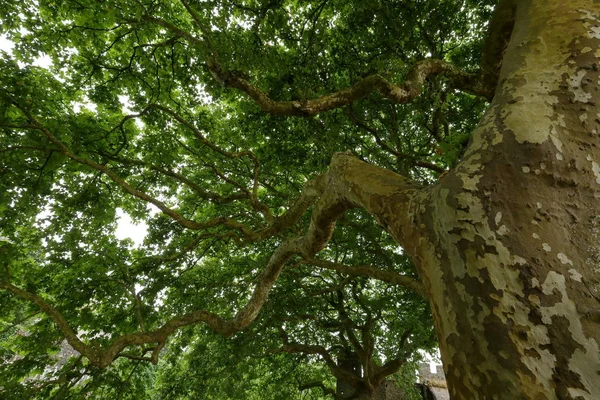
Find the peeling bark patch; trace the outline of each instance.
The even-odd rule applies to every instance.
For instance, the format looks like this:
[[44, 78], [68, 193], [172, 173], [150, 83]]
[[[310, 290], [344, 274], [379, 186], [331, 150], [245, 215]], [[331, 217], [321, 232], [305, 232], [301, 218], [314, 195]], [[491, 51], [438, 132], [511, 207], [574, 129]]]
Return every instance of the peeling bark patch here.
[[542, 246], [543, 250], [547, 252], [550, 252], [552, 250], [550, 245], [547, 243], [543, 243]]
[[555, 392], [559, 398], [564, 399], [570, 398], [569, 389], [586, 389], [581, 381], [581, 377], [575, 372], [569, 369], [569, 361], [576, 350], [582, 348], [580, 344], [572, 339], [569, 329], [570, 323], [568, 319], [562, 316], [554, 316], [551, 323], [548, 328], [548, 335], [552, 343], [560, 343], [560, 346], [552, 346], [552, 352], [556, 358], [556, 365], [554, 369], [553, 379], [556, 386]]
[[582, 282], [581, 277], [582, 279], [582, 276], [577, 270], [573, 269], [569, 269], [568, 271], [571, 275], [571, 279], [578, 282]]
[[[592, 393], [600, 393], [600, 380], [597, 376], [600, 372], [600, 361], [598, 357], [600, 350], [596, 341], [586, 337], [576, 305], [568, 296], [565, 277], [551, 270], [542, 286], [544, 294], [560, 293], [561, 300], [553, 305], [541, 308], [542, 321], [547, 328], [551, 343], [561, 344], [550, 348], [553, 355], [557, 357], [557, 367], [563, 368], [560, 375], [565, 387], [563, 388], [567, 393], [569, 387], [576, 388], [581, 388], [592, 389]], [[578, 375], [577, 380], [573, 379], [574, 375], [565, 375], [566, 370]], [[586, 398], [593, 399], [593, 397], [583, 397]]]
[[592, 162], [592, 170], [596, 179], [596, 183], [600, 184], [600, 165], [597, 163], [593, 161]]
[[503, 236], [509, 233], [509, 229], [505, 226], [507, 225], [502, 225], [496, 232], [499, 236]]
[[591, 38], [600, 39], [600, 31], [599, 22], [600, 22], [598, 17], [595, 13], [588, 9], [579, 9], [578, 11], [583, 14], [584, 22], [585, 26], [588, 30], [588, 37]]
[[568, 264], [572, 266], [573, 264], [573, 263], [566, 255], [562, 253], [558, 253], [557, 256], [557, 257], [561, 262], [563, 264]]
[[591, 100], [592, 96], [591, 94], [586, 92], [582, 87], [583, 80], [586, 76], [587, 72], [586, 70], [578, 70], [575, 74], [570, 76], [567, 81], [569, 85], [571, 91], [574, 97], [574, 102], [588, 103], [589, 100]]

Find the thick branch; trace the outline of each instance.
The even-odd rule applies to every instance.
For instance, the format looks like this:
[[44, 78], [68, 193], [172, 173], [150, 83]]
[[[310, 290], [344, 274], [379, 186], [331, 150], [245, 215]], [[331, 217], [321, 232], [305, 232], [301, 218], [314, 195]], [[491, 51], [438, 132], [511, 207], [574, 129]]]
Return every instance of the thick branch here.
[[393, 374], [399, 370], [405, 362], [405, 359], [398, 358], [391, 360], [387, 361], [383, 366], [377, 368], [376, 371], [377, 371], [373, 378], [373, 382], [378, 382], [382, 381], [385, 377]]
[[317, 176], [306, 183], [300, 195], [293, 203], [285, 213], [280, 216], [275, 218], [271, 226], [262, 233], [263, 236], [273, 234], [277, 234], [296, 223], [307, 210], [325, 190], [327, 183], [327, 174], [323, 174]]
[[424, 188], [409, 179], [393, 172], [361, 161], [346, 153], [337, 153], [332, 160], [330, 171], [336, 171], [336, 177], [346, 194], [346, 198], [358, 207], [362, 207], [372, 215], [403, 247], [408, 248], [416, 244], [421, 233], [420, 227], [415, 225], [413, 219], [420, 211], [421, 194]]
[[[389, 360], [382, 366], [376, 368], [376, 372], [373, 380], [379, 381], [383, 380], [387, 376], [393, 374], [399, 370], [406, 361], [406, 356], [402, 355], [402, 353], [407, 354], [407, 351], [402, 352], [394, 359]], [[404, 332], [399, 342], [399, 348], [403, 350], [406, 345], [408, 340], [412, 333], [410, 329]]]
[[[161, 26], [182, 37], [186, 38], [191, 44], [200, 48], [208, 48], [210, 55], [207, 61], [208, 69], [217, 80], [228, 87], [238, 89], [245, 93], [257, 103], [263, 111], [276, 115], [285, 116], [312, 116], [322, 112], [346, 106], [368, 95], [376, 90], [389, 100], [399, 103], [407, 103], [420, 95], [425, 79], [431, 76], [442, 74], [448, 78], [452, 88], [488, 98], [489, 90], [482, 84], [478, 75], [468, 73], [453, 65], [442, 60], [430, 59], [421, 60], [412, 66], [402, 84], [393, 84], [380, 75], [371, 75], [362, 79], [353, 86], [313, 99], [298, 101], [277, 101], [270, 98], [266, 93], [239, 74], [224, 69], [218, 58], [216, 50], [210, 41], [209, 32], [200, 24], [203, 35], [201, 39], [165, 20], [151, 16], [144, 16], [145, 20]], [[198, 24], [199, 20], [190, 8], [186, 7]]]
[[[312, 116], [322, 112], [346, 106], [377, 91], [390, 100], [400, 104], [409, 102], [420, 95], [424, 81], [429, 77], [442, 74], [448, 78], [450, 87], [486, 98], [489, 102], [492, 98], [497, 77], [493, 72], [494, 68], [489, 68], [490, 64], [486, 59], [480, 74], [468, 73], [451, 64], [439, 59], [425, 59], [414, 64], [401, 84], [394, 84], [378, 74], [367, 76], [352, 86], [317, 98], [298, 101], [276, 101], [242, 75], [225, 69], [219, 59], [219, 55], [210, 38], [210, 32], [200, 19], [199, 15], [192, 9], [186, 1], [180, 0], [202, 33], [200, 38], [163, 19], [150, 15], [144, 15], [142, 20], [156, 24], [189, 41], [191, 45], [202, 50], [208, 50], [207, 67], [216, 80], [231, 88], [239, 89], [255, 101], [263, 111], [279, 116]], [[490, 43], [494, 49], [506, 38], [502, 32], [508, 26], [502, 23], [493, 31], [498, 33]], [[516, 0], [506, 0], [502, 3], [516, 3]], [[132, 24], [139, 24], [137, 20], [127, 21]], [[493, 49], [490, 54], [499, 53]]]
[[476, 75], [467, 73], [452, 65], [441, 60], [425, 59], [415, 64], [408, 73], [403, 83], [399, 85], [393, 84], [380, 75], [372, 75], [364, 78], [352, 86], [314, 99], [299, 101], [276, 101], [272, 99], [264, 92], [244, 78], [236, 74], [223, 70], [220, 65], [214, 62], [209, 64], [209, 68], [215, 77], [225, 85], [232, 88], [236, 88], [244, 92], [258, 104], [262, 110], [271, 114], [283, 116], [312, 116], [322, 112], [346, 106], [368, 95], [375, 90], [390, 100], [399, 103], [407, 103], [420, 95], [425, 79], [431, 76], [443, 74], [449, 79], [451, 87], [478, 95], [485, 96], [485, 91]]
[[98, 362], [99, 358], [98, 352], [94, 349], [81, 341], [63, 316], [52, 306], [39, 296], [28, 292], [6, 282], [0, 280], [0, 288], [4, 289], [23, 299], [31, 302], [40, 308], [40, 310], [52, 318], [59, 328], [67, 341], [73, 348], [93, 362]]

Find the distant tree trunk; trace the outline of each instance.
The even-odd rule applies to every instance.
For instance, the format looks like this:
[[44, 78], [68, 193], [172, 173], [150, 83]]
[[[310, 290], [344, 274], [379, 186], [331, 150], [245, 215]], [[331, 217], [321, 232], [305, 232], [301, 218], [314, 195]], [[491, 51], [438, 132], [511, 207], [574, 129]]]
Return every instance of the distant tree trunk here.
[[[361, 366], [360, 361], [357, 355], [353, 353], [347, 353], [344, 358], [338, 361], [338, 366], [344, 369], [353, 375], [360, 377], [361, 375]], [[342, 400], [355, 398], [356, 390], [351, 383], [338, 379], [336, 383], [336, 398]]]
[[345, 196], [371, 212], [413, 258], [425, 285], [435, 319], [448, 386], [452, 399], [600, 399], [600, 0], [525, 0], [519, 1], [514, 31], [503, 61], [500, 80], [493, 102], [477, 129], [462, 161], [435, 185], [424, 189], [411, 186], [406, 179], [385, 170], [346, 160], [344, 176], [350, 194]]
[[[336, 385], [336, 400], [344, 400], [348, 399], [359, 400], [404, 400], [403, 392], [391, 381], [383, 379], [376, 388], [370, 388], [365, 386], [358, 389], [351, 383], [338, 378]], [[362, 369], [360, 361], [357, 355], [352, 353], [348, 353], [345, 358], [338, 361], [338, 366], [344, 369], [350, 373], [358, 377], [362, 377]]]

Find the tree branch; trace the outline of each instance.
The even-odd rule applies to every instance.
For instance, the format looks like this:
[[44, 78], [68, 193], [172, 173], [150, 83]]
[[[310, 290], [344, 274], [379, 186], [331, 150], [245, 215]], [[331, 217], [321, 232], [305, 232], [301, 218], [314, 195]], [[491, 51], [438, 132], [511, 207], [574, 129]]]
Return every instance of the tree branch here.
[[[381, 219], [381, 213], [388, 210], [387, 201], [380, 205], [377, 200], [385, 199], [386, 195], [393, 195], [396, 201], [403, 202], [404, 216], [399, 209], [395, 211], [395, 220], [402, 222], [410, 216], [407, 210], [414, 192], [419, 190], [408, 180], [390, 172], [364, 163], [344, 153], [337, 153], [333, 158], [327, 174], [318, 177], [308, 184], [298, 202], [292, 216], [296, 217], [295, 213], [306, 209], [309, 200], [318, 197], [311, 216], [311, 221], [305, 235], [288, 240], [281, 244], [272, 255], [266, 267], [258, 278], [250, 299], [235, 315], [231, 320], [226, 320], [214, 313], [203, 310], [197, 310], [184, 315], [172, 318], [159, 328], [151, 331], [126, 334], [117, 338], [107, 347], [103, 349], [86, 345], [81, 341], [62, 315], [41, 297], [23, 290], [7, 282], [0, 281], [0, 287], [9, 291], [21, 298], [32, 302], [53, 319], [71, 346], [85, 356], [95, 365], [100, 368], [106, 368], [128, 346], [134, 345], [157, 344], [152, 356], [152, 362], [157, 362], [159, 353], [169, 336], [179, 328], [203, 322], [222, 335], [229, 336], [248, 326], [256, 317], [267, 299], [269, 292], [289, 259], [296, 254], [306, 259], [312, 259], [314, 255], [325, 247], [332, 236], [336, 221], [349, 209], [359, 206], [364, 207], [377, 218]], [[140, 195], [113, 172], [102, 165], [75, 155], [46, 129], [38, 125], [34, 119], [30, 118], [42, 132], [68, 156], [76, 161], [104, 172], [127, 189], [143, 199], [148, 195]], [[314, 348], [319, 355], [322, 350]]]
[[260, 202], [257, 195], [259, 182], [259, 175], [260, 163], [255, 154], [251, 151], [229, 152], [210, 142], [202, 133], [202, 132], [191, 123], [176, 112], [168, 107], [156, 104], [150, 104], [142, 111], [141, 115], [151, 109], [157, 109], [170, 115], [181, 124], [189, 129], [194, 135], [198, 139], [206, 146], [212, 150], [228, 158], [234, 158], [247, 157], [251, 159], [254, 165], [253, 172], [253, 183], [252, 192], [247, 192], [248, 196], [257, 210], [263, 214], [268, 222], [272, 222], [272, 216], [269, 208], [261, 203]]
[[357, 117], [351, 107], [349, 107], [348, 112], [350, 119], [354, 124], [370, 133], [374, 138], [377, 144], [384, 150], [393, 155], [398, 159], [408, 159], [416, 166], [429, 169], [439, 173], [446, 172], [446, 169], [432, 163], [420, 161], [417, 157], [407, 154], [398, 152], [382, 141], [376, 129], [368, 125]]
[[306, 259], [302, 262], [306, 264], [311, 264], [323, 268], [332, 270], [354, 276], [365, 276], [380, 280], [388, 283], [405, 287], [414, 291], [424, 297], [426, 297], [424, 287], [422, 283], [408, 276], [392, 271], [387, 271], [377, 267], [364, 265], [355, 266], [351, 266], [313, 258], [311, 259]]
[[[399, 370], [406, 361], [406, 356], [403, 356], [401, 351], [401, 355], [396, 357], [395, 359], [389, 360], [382, 366], [376, 368], [376, 372], [374, 376], [374, 380], [379, 381], [383, 380], [387, 376], [393, 374]], [[399, 342], [399, 348], [403, 349], [412, 333], [411, 329], [404, 332]]]
[[41, 297], [21, 289], [7, 282], [0, 280], [0, 288], [4, 289], [23, 299], [31, 302], [38, 306], [42, 312], [51, 317], [58, 326], [67, 341], [73, 348], [93, 362], [97, 362], [99, 359], [99, 354], [95, 349], [87, 345], [81, 341], [63, 316], [53, 307], [42, 298]]
[[218, 193], [207, 191], [202, 188], [198, 184], [181, 174], [166, 168], [139, 160], [116, 156], [106, 153], [98, 153], [101, 155], [111, 160], [122, 164], [129, 165], [142, 166], [166, 176], [173, 178], [187, 186], [200, 198], [204, 200], [208, 200], [216, 204], [223, 204], [230, 203], [237, 200], [249, 199], [248, 194], [242, 193], [237, 193], [227, 196], [222, 196]]
[[338, 379], [346, 381], [354, 387], [359, 388], [362, 382], [361, 378], [353, 374], [338, 366], [329, 352], [325, 347], [317, 345], [306, 345], [294, 343], [289, 344], [285, 344], [276, 350], [279, 352], [283, 352], [292, 354], [297, 353], [319, 355], [325, 362], [333, 376]]
[[298, 101], [276, 101], [272, 99], [264, 92], [240, 75], [223, 70], [221, 66], [214, 62], [208, 64], [213, 76], [226, 86], [238, 89], [245, 93], [257, 103], [263, 111], [274, 115], [285, 116], [313, 116], [319, 113], [346, 106], [376, 91], [393, 102], [403, 104], [412, 100], [420, 95], [425, 79], [431, 76], [443, 74], [449, 79], [451, 88], [459, 89], [480, 96], [485, 96], [486, 92], [480, 82], [478, 76], [464, 72], [457, 67], [441, 60], [426, 59], [416, 63], [408, 73], [403, 83], [399, 85], [393, 84], [380, 75], [367, 76], [352, 86], [314, 99]]
[[344, 305], [344, 295], [341, 290], [337, 292], [339, 302], [333, 303], [338, 312], [339, 317], [343, 325], [344, 330], [355, 352], [358, 356], [364, 371], [368, 370], [368, 364], [372, 361], [367, 358], [367, 353], [353, 331], [359, 326], [353, 321], [352, 321], [347, 312]]
[[383, 366], [377, 368], [376, 373], [373, 377], [373, 381], [378, 382], [382, 381], [385, 377], [393, 374], [399, 370], [404, 364], [406, 360], [402, 358], [397, 358], [392, 360], [387, 361]]
[[[269, 225], [257, 230], [253, 230], [231, 218], [219, 217], [203, 222], [197, 222], [186, 218], [157, 199], [133, 187], [107, 166], [86, 158], [76, 155], [36, 119], [33, 115], [16, 103], [12, 103], [15, 107], [19, 108], [29, 120], [29, 124], [10, 126], [15, 128], [41, 131], [57, 148], [51, 150], [59, 152], [76, 162], [90, 167], [106, 175], [128, 193], [142, 200], [158, 207], [161, 211], [186, 228], [194, 230], [203, 230], [219, 226], [223, 226], [241, 232], [247, 241], [258, 241], [281, 233], [297, 222], [308, 208], [322, 193], [326, 184], [325, 175], [320, 175], [307, 182], [299, 197], [285, 213], [278, 217], [273, 217], [268, 207], [257, 200], [255, 194], [251, 200], [254, 208], [261, 212]], [[209, 142], [198, 129], [189, 122], [169, 108], [157, 105], [149, 105], [141, 113], [124, 117], [120, 124], [127, 120], [141, 115], [152, 109], [159, 109], [169, 114], [193, 131], [194, 135], [210, 148], [219, 153], [230, 158], [249, 156], [254, 162], [254, 182], [253, 193], [256, 193], [258, 185], [258, 160], [252, 152], [228, 152]], [[185, 179], [182, 175], [178, 174], [178, 178]], [[190, 185], [194, 183], [187, 180]]]
[[[219, 226], [224, 226], [228, 228], [240, 231], [249, 241], [256, 241], [262, 239], [262, 236], [245, 225], [233, 219], [224, 217], [216, 217], [204, 222], [199, 222], [186, 218], [182, 215], [162, 202], [146, 193], [135, 188], [122, 178], [114, 171], [105, 165], [84, 157], [79, 156], [72, 151], [45, 127], [41, 125], [33, 115], [15, 103], [13, 104], [22, 111], [32, 123], [27, 125], [27, 129], [33, 129], [41, 131], [50, 141], [58, 147], [57, 151], [76, 162], [96, 170], [106, 175], [114, 182], [128, 193], [146, 202], [154, 205], [171, 218], [184, 227], [193, 230], [204, 230]], [[246, 154], [238, 153], [232, 153], [236, 156]]]
[[310, 382], [303, 384], [299, 385], [299, 390], [302, 391], [314, 388], [320, 388], [323, 392], [324, 395], [330, 395], [334, 397], [335, 399], [336, 393], [335, 389], [330, 388], [325, 386], [323, 382], [317, 381], [312, 381], [314, 382]]

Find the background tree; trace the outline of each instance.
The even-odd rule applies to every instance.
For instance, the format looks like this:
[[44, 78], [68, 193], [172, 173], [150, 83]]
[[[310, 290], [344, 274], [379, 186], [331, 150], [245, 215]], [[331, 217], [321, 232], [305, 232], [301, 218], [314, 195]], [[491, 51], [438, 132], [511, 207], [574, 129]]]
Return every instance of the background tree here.
[[[419, 296], [398, 287], [383, 287], [376, 282], [370, 282], [363, 279], [344, 279], [337, 274], [322, 273], [316, 276], [306, 270], [298, 273], [291, 272], [289, 276], [294, 278], [295, 284], [281, 286], [286, 288], [297, 287], [280, 295], [275, 288], [271, 302], [278, 307], [271, 311], [271, 307], [263, 308], [264, 315], [253, 328], [276, 333], [281, 344], [277, 348], [274, 344], [272, 351], [316, 356], [319, 361], [325, 364], [336, 381], [336, 389], [330, 388], [331, 395], [336, 392], [337, 398], [352, 398], [373, 395], [377, 398], [385, 398], [389, 378], [414, 358], [418, 349], [431, 350], [435, 345], [428, 309]], [[325, 387], [324, 382], [316, 381], [302, 382], [301, 387]], [[302, 304], [302, 313], [289, 313], [298, 308], [297, 304]], [[414, 381], [404, 388], [407, 393], [411, 391]], [[394, 309], [388, 306], [395, 303]]]
[[[68, 371], [106, 379], [123, 373], [129, 362], [158, 361], [168, 342], [200, 322], [222, 336], [235, 335], [255, 321], [272, 288], [292, 290], [283, 280], [300, 264], [355, 277], [370, 277], [424, 294], [431, 305], [451, 394], [455, 398], [597, 398], [600, 394], [598, 231], [598, 168], [599, 4], [588, 0], [500, 2], [492, 14], [493, 1], [381, 2], [377, 1], [181, 2], [8, 2], [2, 11], [2, 29], [17, 46], [2, 58], [2, 210], [2, 311], [10, 324], [28, 324], [29, 336], [9, 336], [7, 361], [17, 349], [27, 352], [4, 371], [11, 395], [36, 384], [22, 378], [55, 362], [47, 352], [64, 338], [81, 356], [37, 388], [55, 394], [81, 389]], [[114, 238], [118, 208], [150, 226], [141, 249]], [[327, 247], [336, 230], [355, 235], [344, 260]], [[394, 263], [395, 241], [412, 257], [419, 279]], [[54, 62], [48, 71], [31, 65], [43, 53]], [[354, 255], [371, 247], [377, 247], [372, 257]]]

